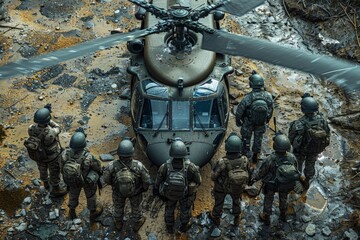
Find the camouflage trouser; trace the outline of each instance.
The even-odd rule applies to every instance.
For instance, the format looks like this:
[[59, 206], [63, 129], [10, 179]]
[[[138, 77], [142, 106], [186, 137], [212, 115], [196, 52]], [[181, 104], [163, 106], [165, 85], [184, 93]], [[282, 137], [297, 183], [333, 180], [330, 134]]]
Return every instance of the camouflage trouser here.
[[264, 190], [263, 188], [264, 197], [264, 201], [263, 212], [266, 214], [271, 215], [272, 213], [272, 206], [274, 198], [275, 193], [278, 192], [279, 196], [279, 205], [280, 213], [286, 213], [288, 206], [287, 200], [289, 192], [293, 189], [290, 188], [290, 189], [279, 190], [269, 184], [264, 184]]
[[253, 131], [254, 133], [254, 138], [252, 148], [252, 152], [255, 153], [260, 153], [261, 151], [261, 147], [262, 143], [263, 135], [266, 131], [266, 126], [254, 126], [250, 123], [247, 121], [245, 121], [242, 127], [240, 132], [243, 143], [243, 149], [242, 149], [245, 154], [249, 151], [250, 151], [250, 144]]
[[82, 188], [84, 190], [87, 200], [87, 208], [91, 211], [97, 210], [96, 209], [96, 196], [97, 184], [95, 183], [90, 184], [86, 183], [82, 186], [73, 186], [69, 185], [69, 201], [68, 205], [70, 209], [74, 209], [78, 206], [79, 200], [79, 196]]
[[60, 182], [60, 157], [57, 157], [57, 158], [49, 162], [37, 162], [37, 164], [39, 171], [40, 175], [40, 179], [45, 183], [48, 183], [48, 177], [50, 174], [50, 184], [53, 186], [51, 187], [58, 186]]
[[317, 158], [318, 154], [307, 155], [296, 153], [293, 154], [296, 156], [298, 164], [298, 169], [302, 174], [302, 170], [304, 162], [305, 162], [304, 174], [306, 178], [308, 180], [314, 177], [315, 173], [315, 165]]
[[[133, 222], [134, 223], [135, 223], [139, 222], [142, 216], [141, 206], [142, 198], [142, 193], [140, 193], [136, 195], [129, 198], [131, 206], [131, 218]], [[113, 189], [113, 196], [112, 194], [113, 199], [114, 211], [114, 217], [116, 221], [118, 221], [122, 222], [123, 220], [124, 212], [126, 201], [127, 198], [124, 198], [117, 194], [116, 194]]]
[[[221, 214], [222, 215], [224, 201], [227, 194], [228, 193], [224, 192], [214, 191], [215, 204], [213, 208], [212, 213], [213, 217], [217, 218], [221, 218]], [[229, 194], [231, 197], [233, 201], [232, 212], [234, 216], [234, 217], [238, 217], [240, 215], [241, 211], [241, 193], [237, 193], [235, 194]]]
[[174, 214], [177, 203], [178, 202], [179, 202], [180, 208], [180, 220], [181, 224], [185, 225], [188, 224], [192, 215], [192, 208], [195, 198], [195, 194], [191, 195], [178, 201], [174, 200], [167, 200], [165, 206], [165, 221], [166, 225], [169, 225], [174, 226], [175, 220]]

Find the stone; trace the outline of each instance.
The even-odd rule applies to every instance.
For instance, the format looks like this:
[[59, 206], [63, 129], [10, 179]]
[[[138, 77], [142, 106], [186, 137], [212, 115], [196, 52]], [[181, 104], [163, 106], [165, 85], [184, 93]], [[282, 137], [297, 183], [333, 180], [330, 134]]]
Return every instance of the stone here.
[[357, 240], [358, 238], [358, 234], [352, 229], [350, 229], [344, 233], [344, 235], [345, 239], [352, 240]]
[[57, 217], [55, 212], [54, 211], [50, 211], [52, 212], [49, 212], [49, 219], [51, 220], [55, 220]]
[[210, 236], [213, 237], [215, 237], [216, 238], [221, 236], [221, 230], [217, 227], [212, 230], [214, 231], [212, 231]]
[[311, 223], [309, 223], [306, 228], [305, 231], [307, 235], [311, 237], [315, 235], [316, 233], [316, 225], [315, 225]]
[[41, 184], [39, 180], [37, 179], [33, 179], [31, 180], [33, 184], [33, 185], [39, 187]]
[[117, 84], [113, 83], [112, 85], [111, 83], [111, 88], [116, 89], [118, 87]]
[[8, 233], [12, 233], [16, 230], [12, 227], [11, 227], [10, 228], [9, 227], [7, 231]]
[[21, 232], [27, 229], [27, 223], [20, 223], [19, 226], [15, 227], [16, 230]]
[[78, 218], [77, 218], [73, 220], [73, 224], [78, 225], [82, 223], [82, 220]]
[[328, 226], [325, 227], [321, 230], [323, 231], [321, 231], [324, 236], [329, 237], [331, 235], [331, 231]]
[[32, 200], [31, 197], [27, 197], [23, 200], [23, 204], [27, 204], [26, 205], [31, 203]]
[[151, 240], [157, 240], [157, 238], [155, 234], [153, 233], [149, 233], [148, 238], [146, 239]]
[[68, 232], [59, 230], [58, 229], [57, 234], [63, 237], [64, 237], [68, 234], [66, 233]]
[[311, 221], [311, 217], [307, 216], [308, 215], [303, 215], [301, 218], [304, 223], [307, 223]]
[[59, 209], [54, 209], [54, 210], [56, 217], [59, 217]]
[[100, 156], [99, 156], [101, 161], [105, 162], [109, 161], [113, 161], [114, 159], [113, 155], [109, 154], [100, 154]]

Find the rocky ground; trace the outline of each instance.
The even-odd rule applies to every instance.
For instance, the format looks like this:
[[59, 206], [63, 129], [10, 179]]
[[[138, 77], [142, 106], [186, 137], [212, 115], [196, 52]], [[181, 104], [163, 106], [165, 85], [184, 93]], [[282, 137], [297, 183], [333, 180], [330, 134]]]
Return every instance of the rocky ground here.
[[[22, 143], [27, 134], [27, 126], [32, 123], [33, 112], [47, 103], [52, 103], [54, 120], [60, 123], [64, 129], [60, 136], [63, 146], [67, 146], [72, 133], [79, 126], [84, 127], [88, 134], [90, 150], [106, 164], [107, 157], [111, 158], [118, 143], [124, 136], [133, 136], [129, 114], [129, 78], [125, 70], [130, 57], [122, 45], [57, 65], [34, 74], [0, 82], [0, 237], [10, 239], [66, 239], [70, 238], [123, 239], [280, 239], [308, 239], [311, 235], [315, 239], [358, 239], [360, 223], [359, 205], [359, 148], [360, 110], [356, 95], [345, 94], [337, 87], [310, 75], [238, 57], [233, 57], [233, 65], [237, 71], [230, 89], [232, 107], [236, 105], [244, 94], [249, 91], [247, 77], [254, 68], [265, 77], [268, 89], [276, 98], [276, 115], [279, 129], [287, 131], [289, 122], [302, 115], [299, 108], [300, 96], [306, 91], [310, 92], [319, 100], [322, 110], [332, 123], [332, 143], [319, 159], [317, 167], [317, 178], [305, 199], [296, 194], [291, 194], [290, 215], [288, 224], [280, 224], [274, 214], [272, 228], [263, 227], [257, 220], [257, 215], [261, 209], [262, 197], [252, 198], [245, 196], [242, 202], [244, 213], [240, 228], [231, 227], [232, 217], [229, 213], [230, 200], [227, 199], [221, 229], [214, 229], [206, 214], [213, 204], [210, 191], [212, 184], [209, 177], [211, 167], [208, 163], [202, 170], [203, 183], [199, 190], [193, 213], [195, 217], [188, 235], [166, 235], [163, 220], [163, 203], [147, 192], [143, 205], [147, 221], [138, 234], [132, 234], [128, 227], [121, 233], [114, 231], [111, 215], [111, 188], [105, 187], [99, 199], [105, 206], [105, 212], [98, 222], [90, 223], [84, 195], [78, 208], [79, 220], [69, 221], [67, 217], [67, 196], [63, 199], [51, 199], [40, 185], [36, 164], [27, 157]], [[86, 40], [108, 35], [111, 29], [121, 28], [124, 32], [139, 26], [133, 16], [134, 7], [125, 0], [74, 1], [16, 0], [0, 0], [0, 65], [21, 58], [25, 58], [69, 46]], [[309, 51], [335, 55], [356, 61], [360, 58], [358, 37], [359, 3], [355, 1], [268, 0], [265, 4], [242, 18], [228, 16], [224, 24], [229, 31], [266, 39]], [[154, 178], [156, 169], [137, 148], [136, 157], [144, 162]], [[264, 143], [264, 152], [270, 152], [272, 134], [269, 130]], [[238, 131], [232, 114], [228, 131]], [[214, 157], [214, 161], [225, 153], [222, 147]]]

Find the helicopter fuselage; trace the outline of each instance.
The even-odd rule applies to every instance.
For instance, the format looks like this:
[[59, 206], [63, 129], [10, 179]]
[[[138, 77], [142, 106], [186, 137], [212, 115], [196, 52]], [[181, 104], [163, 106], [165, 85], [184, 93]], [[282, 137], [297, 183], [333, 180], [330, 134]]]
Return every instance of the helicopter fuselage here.
[[[150, 160], [156, 165], [160, 165], [170, 158], [169, 153], [170, 145], [175, 138], [181, 138], [187, 146], [190, 160], [201, 167], [209, 162], [224, 138], [229, 117], [228, 75], [234, 71], [230, 64], [230, 60], [227, 56], [208, 51], [202, 50], [200, 46], [202, 35], [187, 29], [179, 29], [175, 27], [173, 32], [156, 34], [145, 37], [143, 51], [132, 56], [128, 70], [132, 77], [132, 88], [131, 113], [133, 125], [138, 141]], [[186, 44], [180, 50], [173, 48], [172, 44], [182, 32], [177, 31], [185, 31]], [[143, 27], [150, 27], [159, 21], [148, 13], [143, 22]], [[214, 28], [218, 25], [210, 14], [209, 16], [201, 20], [204, 25]], [[170, 8], [173, 1], [163, 2], [165, 1], [154, 0], [153, 4], [166, 9]], [[186, 14], [186, 7], [174, 7], [178, 9], [185, 9], [178, 14]], [[207, 4], [205, 0], [195, 4]]]

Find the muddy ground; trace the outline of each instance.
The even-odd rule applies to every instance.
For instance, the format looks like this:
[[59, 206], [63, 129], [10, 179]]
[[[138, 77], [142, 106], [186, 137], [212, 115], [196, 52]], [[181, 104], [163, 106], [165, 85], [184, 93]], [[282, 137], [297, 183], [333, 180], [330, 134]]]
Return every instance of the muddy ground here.
[[[0, 190], [0, 221], [1, 237], [27, 239], [99, 238], [140, 239], [209, 239], [213, 231], [205, 212], [211, 209], [213, 201], [210, 191], [212, 184], [209, 177], [211, 167], [208, 163], [202, 170], [203, 183], [199, 190], [193, 211], [194, 221], [189, 234], [171, 236], [166, 234], [163, 219], [163, 207], [161, 201], [152, 198], [150, 192], [145, 195], [144, 207], [147, 220], [137, 236], [124, 230], [121, 234], [113, 231], [111, 215], [111, 189], [106, 186], [99, 198], [107, 208], [99, 222], [89, 223], [84, 196], [78, 209], [80, 222], [67, 221], [67, 196], [61, 200], [50, 199], [46, 191], [40, 187], [35, 163], [27, 157], [22, 143], [27, 134], [27, 126], [32, 123], [33, 113], [47, 103], [52, 103], [54, 120], [64, 126], [60, 138], [62, 146], [67, 146], [71, 135], [78, 126], [86, 128], [91, 152], [98, 157], [104, 153], [112, 153], [123, 136], [133, 136], [129, 114], [129, 77], [125, 71], [130, 57], [124, 44], [116, 47], [63, 63], [29, 76], [23, 76], [0, 82]], [[231, 84], [231, 103], [234, 107], [249, 90], [247, 78], [253, 68], [264, 75], [268, 90], [276, 97], [275, 115], [278, 120], [278, 128], [286, 132], [289, 122], [301, 116], [299, 106], [300, 96], [308, 90], [319, 100], [322, 112], [331, 119], [333, 135], [331, 145], [319, 160], [318, 177], [306, 200], [293, 193], [289, 211], [291, 215], [289, 224], [285, 226], [278, 224], [274, 216], [272, 228], [264, 228], [255, 217], [261, 208], [262, 197], [253, 200], [244, 195], [244, 218], [240, 229], [233, 229], [229, 226], [232, 220], [229, 211], [225, 211], [221, 239], [307, 239], [311, 235], [306, 232], [315, 225], [315, 239], [356, 239], [360, 225], [358, 212], [359, 192], [359, 142], [360, 118], [357, 98], [344, 92], [335, 86], [310, 75], [234, 56], [232, 63], [238, 73]], [[111, 29], [118, 28], [127, 31], [140, 25], [133, 17], [134, 8], [129, 2], [118, 0], [84, 1], [2, 0], [0, 10], [0, 64], [70, 46], [86, 40], [108, 35]], [[232, 32], [263, 38], [318, 53], [334, 54], [355, 61], [360, 59], [358, 36], [360, 9], [357, 1], [314, 1], [270, 0], [256, 10], [241, 18], [227, 16], [224, 27]], [[138, 148], [135, 156], [144, 162], [154, 176], [157, 169], [146, 158]], [[264, 152], [270, 151], [272, 133], [268, 131], [264, 144]], [[238, 130], [231, 115], [228, 132]], [[225, 154], [222, 147], [214, 157], [213, 161]]]

